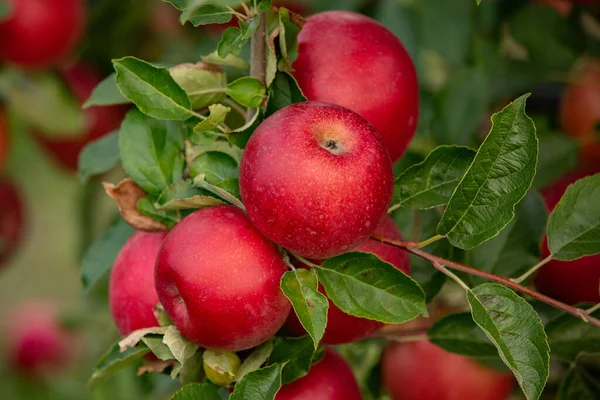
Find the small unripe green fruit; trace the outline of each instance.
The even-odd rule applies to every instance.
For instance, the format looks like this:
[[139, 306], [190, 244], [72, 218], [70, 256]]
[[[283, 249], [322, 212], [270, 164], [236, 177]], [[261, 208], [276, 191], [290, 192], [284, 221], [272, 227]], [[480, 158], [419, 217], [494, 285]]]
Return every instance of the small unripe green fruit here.
[[239, 370], [241, 363], [241, 361], [235, 352], [211, 352], [208, 357], [208, 350], [204, 358], [203, 368], [208, 379], [213, 383], [220, 386], [227, 386], [233, 382]]

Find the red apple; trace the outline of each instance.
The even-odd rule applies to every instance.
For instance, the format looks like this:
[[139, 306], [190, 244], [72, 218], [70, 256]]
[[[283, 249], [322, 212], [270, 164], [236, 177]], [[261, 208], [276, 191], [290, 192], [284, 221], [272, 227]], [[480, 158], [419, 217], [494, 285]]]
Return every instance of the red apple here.
[[[34, 132], [35, 136], [42, 145], [53, 154], [55, 159], [65, 168], [71, 171], [77, 171], [79, 153], [87, 143], [103, 136], [119, 127], [128, 107], [124, 106], [108, 106], [104, 107], [91, 107], [84, 110], [87, 122], [87, 128], [82, 135], [71, 137], [53, 137], [46, 135], [42, 132]], [[84, 64], [78, 64], [72, 67], [62, 70], [61, 74], [67, 86], [79, 104], [83, 104], [91, 94], [96, 85], [101, 82], [102, 78], [92, 67]]]
[[570, 136], [578, 140], [580, 144], [581, 163], [585, 167], [591, 167], [600, 168], [600, 62], [596, 60], [583, 60], [583, 66], [574, 79], [574, 83], [567, 87], [562, 97], [559, 112], [560, 123], [564, 131]]
[[[600, 255], [593, 255], [570, 261], [552, 260], [542, 267], [538, 272], [535, 278], [535, 285], [540, 292], [558, 300], [571, 304], [582, 302], [588, 302], [595, 303], [600, 302]], [[594, 170], [577, 170], [546, 188], [542, 192], [550, 212], [554, 208], [570, 184], [586, 176], [594, 174]], [[550, 254], [545, 237], [542, 246], [542, 257], [546, 257]]]
[[6, 118], [4, 111], [0, 107], [0, 171], [2, 171], [6, 162], [7, 157], [8, 153], [9, 141], [9, 135], [8, 126]]
[[33, 377], [40, 378], [56, 372], [66, 367], [73, 357], [76, 347], [76, 340], [72, 333], [60, 326], [57, 304], [46, 301], [36, 300], [18, 305], [6, 319], [6, 342], [9, 361], [12, 367], [25, 374]]
[[377, 132], [360, 116], [342, 107], [318, 102], [306, 102], [294, 104], [278, 111], [263, 122], [250, 138], [243, 155], [240, 168], [240, 192], [250, 218], [259, 231], [276, 243], [300, 255], [316, 259], [322, 259], [341, 254], [357, 246], [371, 235], [386, 212], [390, 202], [393, 188], [393, 176], [390, 159]]
[[[342, 311], [329, 300], [328, 321], [322, 342], [329, 344], [337, 344], [346, 343], [363, 339], [369, 336], [384, 325], [380, 322], [348, 315]], [[406, 252], [395, 247], [370, 239], [357, 246], [353, 251], [357, 251], [374, 253], [380, 258], [406, 273], [410, 273], [410, 261]], [[386, 215], [380, 223], [374, 233], [384, 237], [402, 241], [402, 237], [392, 218]], [[285, 325], [286, 330], [294, 335], [301, 336], [306, 333], [295, 313], [291, 312]], [[325, 293], [323, 287], [319, 285], [319, 292]], [[303, 268], [308, 268], [302, 264], [296, 264]]]
[[46, 0], [7, 0], [12, 12], [8, 19], [0, 23], [0, 58], [17, 65], [28, 68], [43, 68], [54, 65], [73, 50], [83, 35], [85, 20], [85, 0], [62, 0], [58, 1]]
[[259, 233], [240, 209], [232, 206], [216, 206], [197, 211], [185, 218], [172, 229], [164, 241], [158, 255], [155, 270], [155, 283], [158, 297], [166, 312], [184, 336], [202, 347], [218, 350], [237, 351], [253, 347], [263, 342], [276, 333], [285, 321], [292, 306], [280, 290], [280, 281], [287, 268], [276, 247]]
[[513, 380], [511, 374], [499, 372], [479, 364], [475, 361], [466, 357], [447, 352], [427, 341], [407, 343], [391, 343], [384, 352], [381, 366], [383, 382], [392, 400], [504, 400], [508, 399], [513, 389]]
[[329, 348], [325, 350], [325, 356], [319, 362], [312, 366], [307, 375], [289, 384], [283, 386], [275, 396], [275, 400], [362, 400], [362, 396], [358, 385], [352, 371], [344, 359], [333, 350]]
[[310, 100], [321, 101], [340, 105], [358, 113], [373, 125], [381, 135], [393, 162], [401, 157], [415, 133], [419, 110], [419, 93], [416, 73], [412, 60], [400, 41], [386, 28], [377, 22], [363, 15], [346, 11], [329, 11], [310, 16], [298, 36], [299, 55], [293, 66], [293, 73], [305, 95]]
[[128, 240], [119, 253], [110, 276], [109, 291], [109, 302], [112, 315], [116, 325], [122, 335], [126, 335], [136, 330], [159, 325], [152, 310], [159, 302], [154, 283], [154, 268], [158, 252], [166, 235], [164, 232], [151, 233], [138, 231]]
[[24, 220], [22, 200], [16, 187], [9, 179], [3, 176], [0, 180], [0, 265], [4, 265], [14, 253], [21, 241], [23, 236], [23, 228]]

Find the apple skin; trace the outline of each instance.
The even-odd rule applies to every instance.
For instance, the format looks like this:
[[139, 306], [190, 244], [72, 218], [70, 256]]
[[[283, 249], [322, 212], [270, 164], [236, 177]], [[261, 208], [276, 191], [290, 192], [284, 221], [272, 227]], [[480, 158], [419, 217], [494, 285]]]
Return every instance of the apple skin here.
[[419, 92], [416, 72], [412, 60], [400, 41], [386, 27], [363, 15], [346, 11], [328, 11], [308, 17], [304, 26], [298, 36], [298, 58], [293, 64], [293, 74], [306, 97], [310, 100], [326, 102], [340, 105], [356, 112], [372, 124], [381, 135], [393, 162], [398, 160], [404, 152], [415, 133], [419, 111]]
[[584, 61], [582, 69], [574, 79], [574, 83], [568, 86], [562, 96], [559, 111], [559, 119], [562, 129], [570, 136], [577, 140], [580, 144], [581, 165], [585, 168], [599, 167], [600, 153], [600, 129], [596, 129], [600, 121], [600, 61], [588, 59]]
[[381, 365], [383, 382], [392, 400], [507, 400], [511, 394], [513, 389], [513, 380], [511, 374], [499, 372], [479, 364], [467, 357], [447, 352], [426, 340], [409, 343], [390, 343], [384, 352]]
[[[127, 106], [107, 106], [103, 107], [91, 107], [84, 110], [87, 122], [87, 128], [81, 135], [72, 137], [50, 137], [41, 132], [34, 132], [35, 137], [39, 143], [51, 153], [59, 164], [66, 169], [73, 172], [77, 171], [79, 154], [88, 142], [95, 140], [118, 128], [123, 119], [128, 108]], [[65, 69], [61, 70], [61, 76], [77, 102], [81, 105], [88, 99], [94, 89], [102, 80], [101, 76], [91, 66], [80, 63]]]
[[[338, 308], [333, 302], [329, 299], [328, 321], [322, 341], [328, 344], [342, 344], [364, 339], [380, 329], [384, 324], [380, 322], [348, 315]], [[383, 260], [393, 265], [407, 274], [410, 274], [410, 260], [406, 252], [398, 248], [373, 240], [369, 239], [351, 251], [357, 251], [373, 253]], [[403, 239], [400, 232], [391, 217], [386, 215], [380, 223], [374, 233], [384, 237], [402, 241]], [[291, 312], [285, 325], [286, 331], [296, 336], [302, 336], [307, 334], [294, 312]], [[308, 267], [298, 261], [294, 260], [294, 264], [299, 267], [308, 269]], [[319, 291], [325, 295], [324, 288], [319, 284]]]
[[56, 304], [45, 300], [29, 300], [28, 302], [17, 305], [11, 312], [6, 321], [6, 346], [8, 353], [8, 358], [10, 365], [22, 374], [35, 378], [43, 378], [63, 370], [75, 356], [78, 347], [76, 338], [73, 333], [60, 326], [59, 319], [59, 309]]
[[324, 357], [319, 362], [312, 366], [307, 375], [293, 382], [283, 386], [275, 396], [275, 400], [362, 400], [362, 396], [358, 385], [352, 371], [344, 359], [331, 348], [326, 348]]
[[[542, 293], [563, 302], [570, 304], [576, 304], [582, 302], [588, 302], [595, 303], [600, 302], [600, 255], [592, 255], [571, 261], [552, 260], [542, 267], [537, 273], [534, 281], [537, 289]], [[552, 211], [570, 184], [586, 176], [593, 175], [595, 171], [587, 169], [573, 172], [546, 188], [542, 192], [549, 210]], [[545, 236], [542, 242], [542, 258], [547, 257], [550, 253], [547, 243], [547, 239]]]
[[3, 244], [0, 247], [0, 266], [4, 266], [14, 253], [22, 240], [24, 232], [24, 213], [21, 196], [15, 185], [7, 177], [0, 177], [0, 242]]
[[386, 212], [391, 200], [393, 185], [393, 174], [390, 159], [379, 136], [372, 126], [357, 114], [339, 106], [316, 102], [305, 102], [291, 105], [280, 110], [265, 120], [252, 135], [245, 149], [240, 166], [240, 192], [251, 221], [267, 238], [297, 254], [314, 259], [324, 259], [344, 253], [360, 244], [371, 235]]
[[159, 299], [167, 314], [185, 337], [202, 347], [225, 351], [237, 351], [251, 348], [265, 341], [276, 333], [284, 323], [291, 309], [291, 305], [280, 289], [280, 281], [287, 268], [276, 247], [259, 233], [240, 209], [232, 206], [216, 206], [197, 211], [186, 217], [171, 230], [165, 239], [157, 257], [155, 272], [155, 284]]
[[138, 231], [124, 245], [116, 259], [111, 273], [109, 285], [109, 302], [111, 313], [117, 327], [122, 335], [126, 335], [136, 330], [149, 327], [158, 326], [158, 322], [154, 316], [153, 309], [159, 302], [154, 283], [154, 268], [159, 249], [166, 235], [165, 231], [153, 233]]
[[5, 21], [0, 23], [0, 35], [3, 39], [0, 43], [0, 58], [9, 62], [25, 68], [38, 69], [53, 66], [72, 51], [82, 37], [85, 23], [85, 0], [63, 0], [59, 1], [43, 0], [8, 0], [12, 8], [12, 15]]

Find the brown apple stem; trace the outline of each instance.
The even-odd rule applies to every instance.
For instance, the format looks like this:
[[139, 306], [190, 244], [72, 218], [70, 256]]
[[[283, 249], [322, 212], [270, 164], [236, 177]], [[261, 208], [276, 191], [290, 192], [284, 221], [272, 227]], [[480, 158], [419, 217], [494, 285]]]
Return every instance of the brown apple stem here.
[[406, 251], [418, 256], [431, 262], [440, 264], [445, 267], [459, 271], [491, 281], [499, 283], [552, 306], [583, 320], [595, 326], [600, 327], [600, 320], [592, 317], [588, 311], [571, 306], [556, 300], [526, 287], [507, 278], [476, 269], [459, 263], [430, 254], [416, 247], [414, 242], [407, 242], [395, 240], [377, 235], [372, 235], [371, 238]]
[[[266, 41], [267, 19], [267, 14], [264, 12], [260, 12], [258, 16], [260, 18], [258, 27], [251, 39], [251, 56], [250, 75], [260, 81], [264, 85], [266, 81]], [[251, 121], [257, 110], [255, 109], [249, 109], [246, 118], [246, 122]]]

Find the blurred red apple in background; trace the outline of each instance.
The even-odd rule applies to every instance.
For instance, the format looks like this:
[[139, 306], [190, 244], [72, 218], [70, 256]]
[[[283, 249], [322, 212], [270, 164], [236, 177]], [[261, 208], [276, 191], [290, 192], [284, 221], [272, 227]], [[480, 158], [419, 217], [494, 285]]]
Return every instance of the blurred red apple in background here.
[[0, 266], [4, 265], [14, 253], [21, 241], [23, 236], [24, 226], [24, 216], [22, 200], [16, 187], [8, 178], [2, 177], [0, 180]]
[[6, 162], [7, 156], [8, 156], [9, 140], [8, 121], [6, 120], [6, 116], [4, 110], [0, 108], [0, 171], [2, 171]]

